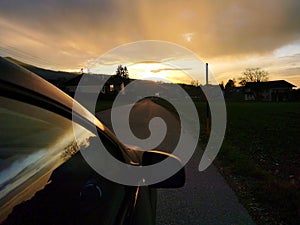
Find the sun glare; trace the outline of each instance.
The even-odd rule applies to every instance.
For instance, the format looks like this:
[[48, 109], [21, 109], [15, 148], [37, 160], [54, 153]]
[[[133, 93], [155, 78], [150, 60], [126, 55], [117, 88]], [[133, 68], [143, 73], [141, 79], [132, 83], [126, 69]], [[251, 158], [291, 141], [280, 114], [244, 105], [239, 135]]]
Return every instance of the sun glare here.
[[177, 68], [174, 68], [169, 65], [168, 65], [161, 63], [156, 63], [152, 62], [154, 63], [140, 63], [134, 64], [128, 67], [129, 70], [132, 78], [146, 80], [159, 81], [171, 83], [183, 83], [190, 82], [188, 75], [187, 75], [181, 70]]

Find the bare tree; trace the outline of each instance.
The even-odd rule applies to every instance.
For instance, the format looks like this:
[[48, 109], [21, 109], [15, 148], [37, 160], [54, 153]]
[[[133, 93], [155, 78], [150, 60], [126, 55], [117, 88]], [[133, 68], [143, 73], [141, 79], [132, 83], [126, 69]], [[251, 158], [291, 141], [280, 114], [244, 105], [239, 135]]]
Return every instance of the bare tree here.
[[268, 72], [259, 68], [247, 68], [242, 74], [242, 75], [239, 79], [240, 82], [238, 83], [241, 84], [243, 86], [248, 82], [263, 82], [268, 81]]

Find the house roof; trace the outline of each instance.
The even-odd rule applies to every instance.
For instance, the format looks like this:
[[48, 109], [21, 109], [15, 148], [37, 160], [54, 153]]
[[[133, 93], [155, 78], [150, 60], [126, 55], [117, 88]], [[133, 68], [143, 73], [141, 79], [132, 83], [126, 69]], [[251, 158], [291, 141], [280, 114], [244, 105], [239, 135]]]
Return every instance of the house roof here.
[[247, 88], [254, 89], [264, 89], [281, 88], [291, 88], [296, 87], [296, 86], [284, 80], [275, 80], [277, 81], [260, 82], [247, 82], [245, 86], [246, 90]]

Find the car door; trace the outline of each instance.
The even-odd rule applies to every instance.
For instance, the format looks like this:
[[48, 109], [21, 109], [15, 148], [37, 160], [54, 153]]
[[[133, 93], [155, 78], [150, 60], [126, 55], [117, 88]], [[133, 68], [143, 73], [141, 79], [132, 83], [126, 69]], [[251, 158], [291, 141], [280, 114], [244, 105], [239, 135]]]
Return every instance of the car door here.
[[[89, 130], [87, 124], [91, 125], [89, 120], [85, 119], [86, 115], [80, 115], [83, 119], [82, 124], [74, 124], [70, 115], [69, 99], [47, 84], [33, 77], [27, 72], [1, 61], [0, 65], [1, 69], [0, 88], [0, 124], [1, 128], [0, 143], [0, 221], [4, 224], [124, 224], [131, 223], [136, 199], [139, 193], [137, 187], [128, 187], [110, 181], [97, 174], [90, 168], [79, 153], [92, 146], [93, 140], [97, 135]], [[99, 135], [106, 148], [119, 160], [123, 160], [123, 155], [120, 147], [105, 129], [98, 128]], [[41, 86], [46, 87], [49, 92], [55, 95], [61, 101], [58, 102], [36, 91]], [[22, 78], [26, 82], [32, 81], [33, 87], [32, 89], [22, 83]], [[80, 138], [75, 140], [73, 132], [81, 133]], [[87, 191], [91, 181], [94, 188], [91, 192]], [[12, 67], [12, 74], [8, 73]], [[89, 196], [94, 191], [95, 195]], [[31, 76], [32, 80], [27, 77]]]
[[[0, 175], [0, 199], [1, 203], [0, 216], [2, 221], [10, 214], [7, 219], [7, 224], [95, 224], [120, 224], [125, 221], [127, 212], [133, 205], [135, 188], [114, 183], [102, 177], [93, 171], [85, 161], [79, 152], [89, 148], [96, 135], [80, 125], [76, 125], [77, 132], [82, 133], [81, 140], [75, 140], [73, 133], [74, 126], [70, 120], [45, 109], [9, 98], [0, 97], [0, 122], [1, 126], [0, 153], [1, 170]], [[94, 179], [95, 183], [100, 190], [99, 196], [93, 196], [98, 199], [88, 199], [80, 195], [89, 179]], [[102, 133], [101, 138], [106, 147], [118, 157], [122, 157], [116, 144]]]

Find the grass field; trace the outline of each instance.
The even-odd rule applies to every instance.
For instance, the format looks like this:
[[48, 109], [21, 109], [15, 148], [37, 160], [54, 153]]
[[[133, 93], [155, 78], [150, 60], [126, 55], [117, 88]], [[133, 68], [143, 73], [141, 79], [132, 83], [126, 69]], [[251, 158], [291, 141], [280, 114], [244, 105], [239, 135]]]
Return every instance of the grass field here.
[[[217, 164], [238, 194], [241, 200], [256, 220], [257, 224], [274, 224], [275, 222], [283, 224], [300, 224], [299, 218], [300, 202], [299, 186], [300, 172], [300, 157], [299, 153], [300, 141], [300, 103], [227, 103], [227, 109], [228, 117], [227, 130], [224, 143], [218, 157]], [[276, 221], [269, 221], [273, 218]]]
[[95, 107], [95, 112], [104, 111], [102, 110], [110, 109], [112, 107], [113, 101], [109, 100], [100, 100], [102, 101], [98, 101]]
[[[240, 200], [255, 220], [257, 224], [300, 224], [299, 218], [300, 208], [299, 182], [300, 176], [300, 103], [289, 103], [241, 102], [237, 103], [231, 102], [226, 104], [227, 108], [227, 128], [224, 141], [215, 163], [237, 194]], [[201, 128], [200, 144], [205, 146], [207, 139], [205, 129], [206, 105], [204, 102], [194, 101], [199, 113]], [[158, 100], [156, 102], [172, 111], [174, 110], [171, 106], [164, 101]]]
[[[230, 102], [226, 104], [227, 108], [227, 128], [224, 142], [215, 162], [220, 171], [224, 176], [237, 194], [241, 202], [247, 209], [257, 224], [300, 224], [299, 218], [300, 210], [300, 194], [299, 190], [300, 178], [300, 103], [277, 103], [255, 102]], [[200, 144], [205, 146], [207, 139], [205, 128], [206, 106], [205, 102], [195, 101], [196, 107], [199, 113], [201, 127]], [[97, 110], [103, 110], [111, 107], [112, 103], [110, 100], [97, 105]], [[162, 100], [155, 100], [155, 102], [174, 112], [174, 108], [169, 104]]]

